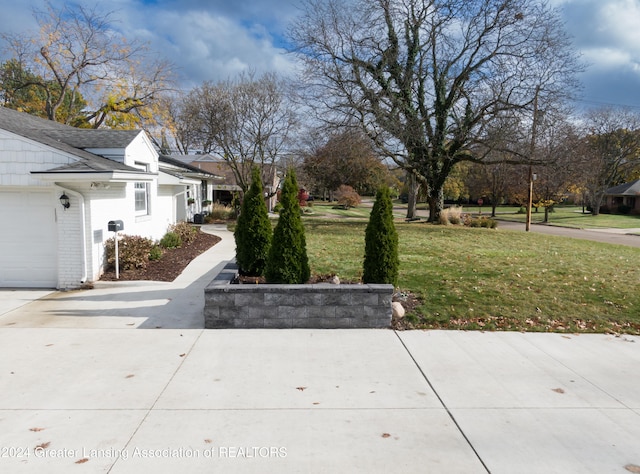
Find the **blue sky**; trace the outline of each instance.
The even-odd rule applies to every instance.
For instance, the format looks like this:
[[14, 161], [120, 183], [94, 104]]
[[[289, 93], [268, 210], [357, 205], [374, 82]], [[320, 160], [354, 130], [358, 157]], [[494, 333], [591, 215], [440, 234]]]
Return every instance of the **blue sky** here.
[[[241, 71], [252, 69], [258, 72], [273, 71], [287, 75], [296, 68], [292, 58], [284, 53], [282, 37], [287, 25], [297, 13], [297, 0], [112, 0], [97, 3], [106, 11], [114, 11], [118, 26], [125, 36], [149, 42], [152, 49], [165, 56], [179, 67], [182, 88], [187, 89], [206, 80], [217, 81], [232, 77]], [[589, 66], [581, 78], [584, 88], [579, 106], [610, 105], [626, 105], [640, 111], [640, 0], [549, 0], [552, 5], [560, 8], [568, 30], [574, 39], [574, 45]], [[43, 9], [43, 0], [0, 0], [0, 32], [19, 32], [35, 27], [31, 11], [33, 7]], [[78, 0], [94, 6], [96, 1]], [[61, 4], [64, 0], [51, 0], [54, 5]]]

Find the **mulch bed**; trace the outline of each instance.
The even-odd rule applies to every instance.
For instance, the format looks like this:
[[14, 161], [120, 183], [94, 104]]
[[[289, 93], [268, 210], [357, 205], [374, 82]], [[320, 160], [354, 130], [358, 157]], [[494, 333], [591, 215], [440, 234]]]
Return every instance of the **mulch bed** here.
[[161, 259], [154, 261], [150, 261], [145, 268], [120, 271], [118, 280], [115, 277], [115, 269], [108, 270], [101, 276], [100, 280], [104, 281], [119, 281], [142, 280], [163, 281], [168, 282], [172, 281], [181, 274], [185, 267], [195, 258], [219, 242], [222, 239], [220, 237], [199, 231], [194, 241], [187, 245], [184, 245], [179, 248], [165, 250]]

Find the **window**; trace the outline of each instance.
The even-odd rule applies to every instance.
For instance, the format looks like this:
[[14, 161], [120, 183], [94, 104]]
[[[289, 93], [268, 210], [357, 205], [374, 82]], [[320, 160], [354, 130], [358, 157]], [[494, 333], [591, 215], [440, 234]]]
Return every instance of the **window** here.
[[[149, 196], [150, 192], [149, 183], [143, 182], [135, 182], [134, 186], [135, 212], [137, 216], [150, 215], [149, 202]], [[134, 167], [149, 173], [149, 164], [139, 162], [135, 162]]]
[[149, 187], [148, 183], [140, 182], [135, 182], [135, 210], [137, 215], [149, 215]]

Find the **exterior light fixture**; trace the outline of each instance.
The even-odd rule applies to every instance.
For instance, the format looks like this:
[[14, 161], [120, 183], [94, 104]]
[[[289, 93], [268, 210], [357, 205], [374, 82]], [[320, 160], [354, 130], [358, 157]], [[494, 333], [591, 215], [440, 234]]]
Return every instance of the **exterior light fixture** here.
[[70, 200], [68, 196], [63, 192], [59, 199], [61, 204], [62, 205], [64, 209], [68, 209], [70, 206]]

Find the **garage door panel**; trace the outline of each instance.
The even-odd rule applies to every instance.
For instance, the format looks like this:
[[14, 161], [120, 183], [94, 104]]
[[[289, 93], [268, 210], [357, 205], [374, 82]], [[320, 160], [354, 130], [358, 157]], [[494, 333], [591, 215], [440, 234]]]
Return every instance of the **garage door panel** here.
[[57, 242], [53, 193], [33, 190], [0, 190], [0, 287], [16, 287], [51, 288], [57, 285]]

